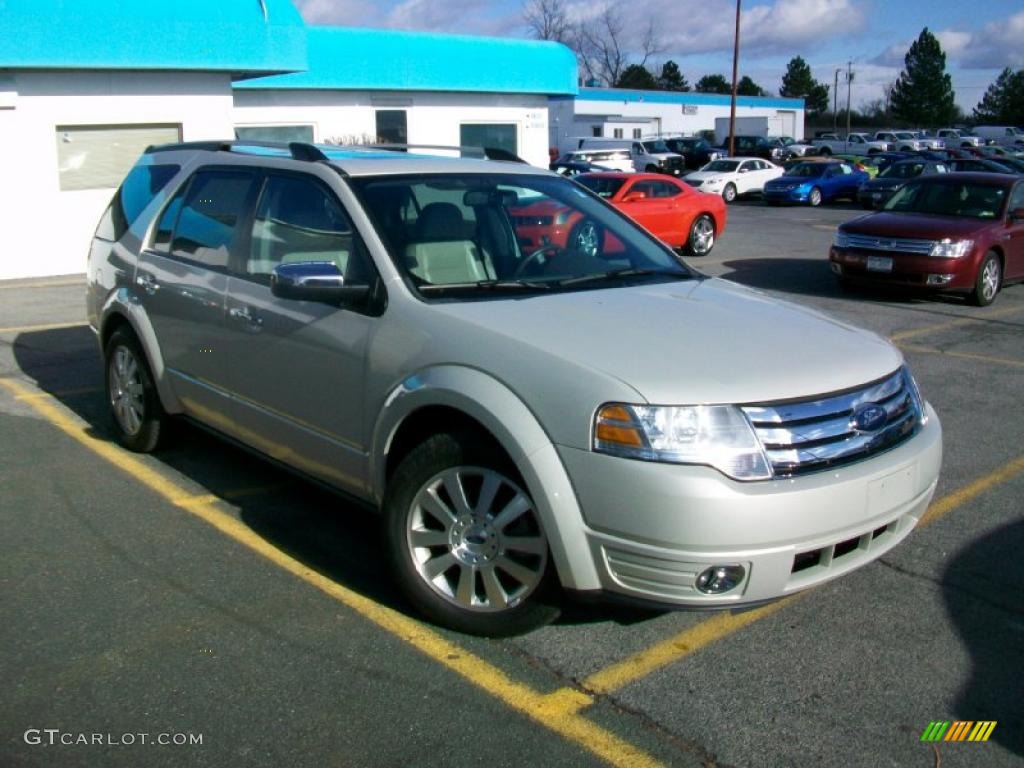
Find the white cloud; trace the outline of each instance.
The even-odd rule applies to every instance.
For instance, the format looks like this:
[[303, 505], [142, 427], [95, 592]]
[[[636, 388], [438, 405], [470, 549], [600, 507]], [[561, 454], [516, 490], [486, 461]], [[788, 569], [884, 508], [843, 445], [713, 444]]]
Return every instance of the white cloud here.
[[1024, 10], [1004, 20], [986, 24], [981, 31], [972, 33], [945, 31], [937, 34], [945, 49], [947, 38], [952, 46], [946, 54], [962, 67], [972, 69], [1001, 69], [1005, 67], [1016, 69], [1024, 68], [1024, 47], [1020, 44], [1024, 36]]
[[312, 24], [428, 31], [455, 34], [490, 35], [506, 35], [517, 32], [522, 26], [521, 14], [502, 14], [490, 0], [462, 0], [458, 3], [448, 0], [405, 0], [392, 4], [359, 0], [296, 0], [296, 5], [306, 22]]

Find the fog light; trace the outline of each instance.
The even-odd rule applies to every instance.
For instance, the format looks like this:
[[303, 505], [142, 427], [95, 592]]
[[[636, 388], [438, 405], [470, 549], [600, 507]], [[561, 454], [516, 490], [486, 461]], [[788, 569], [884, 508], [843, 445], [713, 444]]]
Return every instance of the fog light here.
[[927, 285], [945, 285], [951, 282], [954, 277], [952, 274], [929, 274], [927, 277]]
[[829, 262], [833, 273], [837, 275], [842, 275], [842, 269], [841, 265], [835, 262]]
[[701, 592], [707, 594], [722, 594], [735, 588], [744, 580], [745, 570], [741, 565], [714, 565], [700, 573], [696, 580], [696, 588]]

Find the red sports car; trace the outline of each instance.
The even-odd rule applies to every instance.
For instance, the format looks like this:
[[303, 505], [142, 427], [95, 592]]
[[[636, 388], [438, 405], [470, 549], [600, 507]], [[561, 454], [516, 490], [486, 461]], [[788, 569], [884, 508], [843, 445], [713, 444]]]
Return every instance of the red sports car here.
[[[701, 256], [710, 252], [717, 238], [725, 229], [727, 217], [725, 205], [720, 195], [703, 193], [672, 177], [657, 174], [606, 172], [576, 176], [574, 180], [601, 197], [673, 248], [686, 248], [692, 255]], [[589, 252], [596, 250], [600, 236], [591, 221], [582, 219], [580, 214], [553, 201], [545, 200], [516, 208], [512, 211], [518, 239], [524, 248], [534, 248], [549, 245]], [[614, 243], [605, 242], [605, 250], [615, 251]]]

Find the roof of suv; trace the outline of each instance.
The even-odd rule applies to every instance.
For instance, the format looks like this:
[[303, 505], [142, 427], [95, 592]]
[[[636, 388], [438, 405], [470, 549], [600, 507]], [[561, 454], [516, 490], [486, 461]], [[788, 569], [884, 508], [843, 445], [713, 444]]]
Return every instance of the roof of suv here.
[[[511, 157], [475, 158], [422, 154], [378, 147], [350, 147], [296, 143], [289, 144], [266, 142], [198, 142], [150, 146], [145, 154], [168, 153], [193, 155], [197, 153], [207, 154], [218, 162], [231, 162], [228, 157], [250, 160], [259, 157], [310, 162], [325, 162], [348, 176], [357, 176], [444, 173], [485, 173], [542, 174], [548, 172]], [[467, 148], [451, 147], [430, 147], [435, 150], [452, 152]], [[493, 150], [479, 150], [482, 154]]]

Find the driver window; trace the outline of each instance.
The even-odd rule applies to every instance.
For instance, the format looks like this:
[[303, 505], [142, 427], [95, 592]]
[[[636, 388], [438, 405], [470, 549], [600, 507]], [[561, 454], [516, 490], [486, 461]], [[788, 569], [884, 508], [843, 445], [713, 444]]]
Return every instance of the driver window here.
[[[350, 278], [357, 267], [353, 262], [354, 236], [348, 218], [333, 195], [317, 181], [310, 178], [271, 175], [267, 178], [258, 202], [253, 224], [250, 253], [243, 266], [243, 275], [267, 284], [274, 268], [282, 263], [312, 261], [334, 263], [342, 275]], [[366, 279], [364, 269], [359, 279]]]

